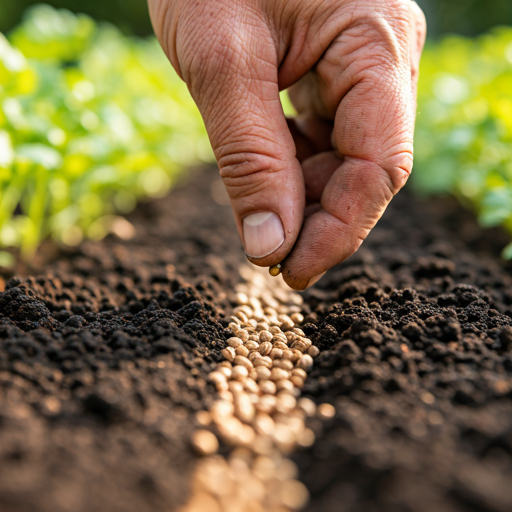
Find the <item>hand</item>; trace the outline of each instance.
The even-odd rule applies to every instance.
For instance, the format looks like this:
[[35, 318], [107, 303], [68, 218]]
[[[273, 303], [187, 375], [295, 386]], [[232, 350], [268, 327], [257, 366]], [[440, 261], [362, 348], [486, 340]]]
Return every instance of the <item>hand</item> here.
[[[255, 265], [268, 266], [283, 262], [283, 278], [291, 288], [303, 289], [312, 284], [328, 269], [354, 253], [381, 216], [393, 196], [405, 183], [412, 169], [416, 89], [419, 62], [426, 31], [425, 18], [417, 4], [408, 0], [149, 0], [150, 11], [156, 34], [176, 71], [185, 81], [202, 114], [232, 206], [247, 256]], [[290, 98], [300, 114], [295, 120], [285, 120], [279, 97], [279, 91], [290, 87]]]

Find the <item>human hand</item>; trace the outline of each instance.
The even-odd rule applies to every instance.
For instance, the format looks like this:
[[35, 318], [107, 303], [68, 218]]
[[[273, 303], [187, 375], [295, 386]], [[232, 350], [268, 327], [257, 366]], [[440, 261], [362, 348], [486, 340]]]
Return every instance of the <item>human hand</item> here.
[[[271, 266], [281, 262], [283, 276], [288, 285], [299, 290], [311, 285], [327, 270], [355, 252], [381, 216], [392, 197], [405, 183], [412, 169], [416, 87], [420, 57], [426, 34], [425, 18], [417, 4], [408, 0], [149, 0], [150, 11], [156, 34], [176, 71], [185, 81], [203, 117], [233, 209], [237, 225], [248, 259], [258, 266]], [[278, 92], [289, 87], [291, 99], [300, 114], [296, 119], [285, 120]]]

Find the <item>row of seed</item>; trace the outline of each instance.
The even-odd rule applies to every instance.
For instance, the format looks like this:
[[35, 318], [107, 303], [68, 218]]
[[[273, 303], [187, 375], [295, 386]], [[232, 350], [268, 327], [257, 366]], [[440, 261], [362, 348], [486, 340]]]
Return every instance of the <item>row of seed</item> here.
[[[264, 512], [283, 512], [297, 510], [304, 506], [308, 498], [307, 489], [296, 479], [297, 471], [293, 463], [283, 456], [298, 446], [306, 447], [312, 445], [315, 439], [314, 432], [305, 426], [307, 416], [333, 417], [334, 409], [326, 403], [317, 408], [311, 400], [299, 396], [307, 375], [319, 350], [299, 327], [304, 319], [300, 311], [301, 297], [254, 269], [244, 266], [240, 272], [247, 282], [237, 288], [236, 303], [229, 326], [233, 336], [227, 340], [227, 347], [221, 352], [225, 358], [209, 376], [218, 390], [218, 398], [209, 411], [199, 413], [197, 419], [202, 428], [193, 433], [192, 442], [197, 451], [206, 456], [198, 466], [194, 479], [192, 497], [183, 512]], [[233, 450], [227, 459], [216, 455], [219, 445], [216, 434]], [[248, 478], [252, 482], [250, 493], [246, 488]], [[245, 481], [240, 483], [240, 475], [245, 475]], [[218, 487], [222, 479], [224, 486]]]

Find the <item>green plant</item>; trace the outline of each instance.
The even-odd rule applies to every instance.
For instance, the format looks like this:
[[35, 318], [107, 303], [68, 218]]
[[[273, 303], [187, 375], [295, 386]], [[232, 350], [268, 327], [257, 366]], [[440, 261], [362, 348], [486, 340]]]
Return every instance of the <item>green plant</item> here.
[[24, 22], [7, 39], [0, 34], [0, 247], [19, 246], [26, 257], [32, 254], [42, 238], [50, 235], [67, 244], [77, 244], [84, 236], [99, 239], [110, 230], [116, 211], [130, 212], [139, 197], [164, 195], [185, 165], [213, 158], [201, 118], [185, 86], [172, 69], [155, 39], [138, 39], [125, 37], [114, 26], [98, 26], [90, 17], [38, 5], [29, 12]]
[[[475, 39], [451, 36], [438, 43], [428, 45], [422, 59], [418, 97], [418, 111], [415, 146], [415, 169], [412, 175], [412, 185], [419, 194], [450, 193], [458, 197], [463, 203], [476, 211], [480, 224], [484, 227], [502, 225], [512, 234], [512, 27], [501, 27]], [[504, 249], [503, 256], [512, 259], [512, 242]]]

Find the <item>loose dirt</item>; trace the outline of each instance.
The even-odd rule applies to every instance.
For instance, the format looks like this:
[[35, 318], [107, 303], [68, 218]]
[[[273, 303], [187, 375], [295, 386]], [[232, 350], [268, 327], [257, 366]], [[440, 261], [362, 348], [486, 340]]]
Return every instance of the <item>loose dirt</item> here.
[[[221, 358], [220, 351], [231, 334], [226, 328], [239, 266], [244, 259], [229, 207], [224, 203], [212, 169], [169, 196], [140, 206], [130, 217], [138, 234], [128, 242], [111, 237], [101, 242], [86, 242], [77, 249], [62, 251], [37, 274], [6, 280], [6, 290], [0, 294], [0, 507], [1, 511], [115, 512], [173, 511], [187, 499], [189, 479], [196, 460], [188, 441], [195, 424], [195, 413], [210, 406], [216, 393], [205, 377]], [[336, 406], [336, 416], [326, 422], [310, 421], [318, 440], [312, 448], [295, 454], [301, 477], [313, 496], [307, 510], [321, 512], [410, 512], [508, 511], [512, 509], [512, 288], [511, 269], [497, 258], [505, 236], [498, 231], [483, 233], [451, 200], [420, 203], [401, 193], [358, 253], [305, 293], [305, 332], [321, 350], [303, 394]]]

